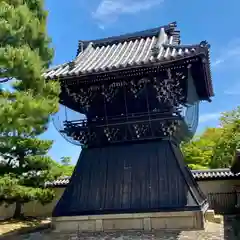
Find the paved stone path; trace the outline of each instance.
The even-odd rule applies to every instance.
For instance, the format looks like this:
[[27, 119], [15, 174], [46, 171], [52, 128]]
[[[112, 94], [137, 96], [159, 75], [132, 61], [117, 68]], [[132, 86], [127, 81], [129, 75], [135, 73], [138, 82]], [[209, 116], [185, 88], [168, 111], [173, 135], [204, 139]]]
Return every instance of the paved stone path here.
[[[72, 235], [67, 234], [47, 233], [48, 232], [31, 234], [23, 236], [17, 238], [19, 240], [81, 240], [141, 240], [240, 240], [240, 221], [235, 219], [234, 217], [225, 217], [225, 220], [223, 224], [207, 223], [206, 229], [203, 231], [192, 231], [172, 232], [162, 231], [146, 233], [147, 232], [139, 232], [135, 231], [129, 232], [100, 233], [82, 233], [77, 236], [77, 233]], [[11, 240], [16, 239], [16, 238], [12, 238]]]

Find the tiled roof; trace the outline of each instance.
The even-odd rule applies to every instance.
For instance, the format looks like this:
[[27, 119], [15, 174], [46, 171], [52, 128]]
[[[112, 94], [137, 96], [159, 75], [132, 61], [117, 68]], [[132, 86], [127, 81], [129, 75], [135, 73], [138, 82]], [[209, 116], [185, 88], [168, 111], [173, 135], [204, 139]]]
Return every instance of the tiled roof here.
[[191, 171], [193, 175], [196, 180], [214, 179], [227, 178], [239, 178], [240, 180], [240, 175], [238, 174], [236, 175], [231, 172], [230, 169], [226, 168], [227, 169], [219, 169], [201, 170], [193, 170]]
[[51, 182], [48, 181], [44, 184], [47, 186], [56, 186], [61, 187], [62, 185], [62, 187], [66, 186], [69, 182], [70, 178], [70, 176], [64, 176], [66, 177], [61, 177], [56, 180], [55, 180]]
[[[227, 168], [225, 169], [220, 169], [202, 170], [191, 170], [192, 173], [195, 180], [199, 181], [203, 180], [226, 179], [231, 179], [236, 178], [240, 179], [240, 174], [235, 175], [230, 171], [231, 170]], [[64, 187], [69, 183], [70, 177], [68, 176], [64, 176], [66, 177], [62, 177], [52, 182], [46, 182], [46, 186]]]
[[[208, 48], [207, 44], [189, 45], [179, 45], [180, 43], [179, 31], [176, 30], [176, 23], [165, 26], [128, 35], [97, 40], [94, 41], [80, 42], [80, 46], [82, 43], [82, 49], [78, 50], [79, 53], [74, 61], [57, 66], [44, 73], [44, 77], [50, 78], [87, 75], [90, 74], [119, 70], [132, 67], [149, 65], [156, 62], [165, 63], [170, 61], [177, 60], [194, 56], [203, 52], [203, 51], [208, 54]], [[158, 52], [154, 54], [154, 49]]]
[[155, 37], [159, 36], [159, 32], [161, 28], [163, 28], [166, 34], [169, 35], [173, 36], [173, 40], [175, 44], [180, 44], [180, 31], [176, 29], [177, 25], [175, 21], [171, 23], [164, 26], [154, 28], [142, 31], [134, 32], [135, 33], [122, 34], [124, 35], [110, 37], [96, 40], [82, 41], [80, 39], [77, 54], [78, 55], [81, 51], [87, 47], [90, 42], [94, 43], [95, 46], [105, 46], [110, 44], [111, 45], [115, 43], [119, 43], [139, 39], [156, 36]]

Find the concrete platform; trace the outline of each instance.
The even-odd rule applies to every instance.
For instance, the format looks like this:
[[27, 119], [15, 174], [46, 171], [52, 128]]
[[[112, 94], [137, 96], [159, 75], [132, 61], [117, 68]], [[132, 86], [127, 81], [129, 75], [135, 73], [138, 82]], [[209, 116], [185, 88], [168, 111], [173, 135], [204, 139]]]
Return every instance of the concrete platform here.
[[113, 214], [103, 215], [83, 216], [59, 217], [52, 218], [52, 222], [53, 226], [56, 232], [74, 232], [78, 231], [83, 232], [97, 232], [112, 231], [135, 230], [143, 231], [162, 230], [203, 230], [205, 225], [204, 213], [200, 211], [187, 211], [183, 212], [165, 212], [145, 213], [123, 214]]

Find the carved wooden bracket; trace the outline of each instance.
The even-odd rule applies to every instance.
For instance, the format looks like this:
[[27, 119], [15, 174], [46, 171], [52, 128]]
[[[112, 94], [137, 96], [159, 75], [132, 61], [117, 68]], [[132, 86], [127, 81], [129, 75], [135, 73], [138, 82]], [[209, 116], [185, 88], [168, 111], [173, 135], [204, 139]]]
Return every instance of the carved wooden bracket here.
[[183, 101], [185, 97], [184, 98], [183, 91], [180, 81], [186, 78], [183, 73], [179, 72], [176, 72], [174, 77], [170, 69], [168, 69], [167, 74], [168, 77], [166, 79], [162, 80], [156, 77], [154, 77], [153, 86], [155, 89], [157, 94], [156, 95], [157, 98], [160, 103], [166, 104], [173, 107], [178, 107]]

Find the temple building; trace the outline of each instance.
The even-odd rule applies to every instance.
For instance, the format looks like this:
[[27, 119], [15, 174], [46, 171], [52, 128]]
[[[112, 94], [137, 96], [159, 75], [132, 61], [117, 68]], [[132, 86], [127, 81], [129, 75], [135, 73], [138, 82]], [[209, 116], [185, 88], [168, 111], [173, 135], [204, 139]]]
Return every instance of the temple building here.
[[50, 69], [43, 74], [47, 80], [57, 80], [61, 82], [60, 103], [68, 109], [85, 115], [85, 119], [74, 120], [66, 119], [58, 129], [64, 138], [82, 146], [82, 150], [73, 174], [65, 191], [55, 208], [53, 214], [56, 228], [63, 229], [77, 228], [78, 223], [83, 231], [100, 231], [118, 229], [138, 229], [148, 230], [165, 228], [194, 229], [204, 229], [204, 214], [208, 207], [206, 198], [197, 185], [184, 161], [179, 145], [182, 141], [186, 141], [192, 138], [197, 128], [200, 101], [210, 101], [213, 94], [210, 66], [209, 51], [209, 45], [206, 41], [202, 41], [198, 44], [187, 45], [181, 44], [180, 33], [175, 22], [167, 25], [143, 31], [98, 40], [80, 41], [76, 58], [71, 61]]

